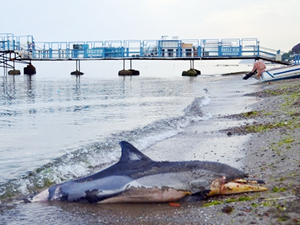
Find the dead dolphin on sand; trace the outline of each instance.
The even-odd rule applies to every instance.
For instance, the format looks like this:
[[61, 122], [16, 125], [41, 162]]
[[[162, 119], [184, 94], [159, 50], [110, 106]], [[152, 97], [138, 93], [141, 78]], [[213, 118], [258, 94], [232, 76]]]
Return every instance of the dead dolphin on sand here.
[[60, 184], [55, 185], [28, 200], [31, 202], [36, 202], [52, 200], [58, 200], [74, 202], [85, 202], [114, 203], [129, 202], [133, 203], [146, 202], [172, 202], [182, 200], [200, 200], [209, 196], [249, 192], [265, 191], [268, 188], [257, 185], [264, 182], [258, 181], [248, 181], [244, 179], [248, 176], [243, 172], [228, 165], [216, 162], [198, 161], [181, 161], [177, 162], [161, 161], [154, 161], [142, 153], [128, 142], [122, 141], [120, 145], [122, 149], [122, 153], [120, 161], [108, 168], [89, 176]]

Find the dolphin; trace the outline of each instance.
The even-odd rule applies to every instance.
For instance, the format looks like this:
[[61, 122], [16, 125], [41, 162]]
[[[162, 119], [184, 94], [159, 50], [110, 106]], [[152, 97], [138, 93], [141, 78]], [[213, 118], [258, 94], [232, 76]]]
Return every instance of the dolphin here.
[[175, 202], [181, 200], [200, 200], [210, 196], [217, 195], [240, 193], [245, 192], [264, 191], [268, 188], [260, 186], [261, 181], [244, 180], [248, 176], [243, 172], [228, 165], [216, 162], [200, 161], [179, 161], [175, 162], [167, 161], [154, 161], [126, 141], [120, 143], [122, 150], [121, 159], [115, 164], [110, 167], [92, 175], [78, 179], [55, 185], [31, 198], [29, 202], [36, 202], [57, 200], [74, 202], [103, 203], [136, 203], [159, 202]]

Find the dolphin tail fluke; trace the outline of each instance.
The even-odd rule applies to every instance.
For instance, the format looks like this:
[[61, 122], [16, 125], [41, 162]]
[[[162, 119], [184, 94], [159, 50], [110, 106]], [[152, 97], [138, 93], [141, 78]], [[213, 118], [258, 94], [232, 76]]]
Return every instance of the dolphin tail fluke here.
[[32, 198], [33, 199], [27, 200], [30, 202], [41, 202], [48, 201], [49, 199], [49, 190], [47, 189], [43, 191], [37, 195]]

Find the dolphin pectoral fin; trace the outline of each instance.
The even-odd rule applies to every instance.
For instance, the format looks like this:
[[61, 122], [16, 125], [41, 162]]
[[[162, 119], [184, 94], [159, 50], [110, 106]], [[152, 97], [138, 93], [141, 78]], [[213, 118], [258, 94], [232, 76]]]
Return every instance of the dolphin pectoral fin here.
[[205, 191], [201, 191], [188, 195], [187, 194], [184, 198], [180, 199], [180, 202], [191, 202], [200, 201], [206, 199], [211, 190], [203, 190]]
[[[260, 181], [251, 181], [241, 180], [237, 180], [235, 181], [234, 181], [222, 184], [221, 182], [215, 182], [214, 185], [211, 186], [211, 189], [208, 195], [208, 196], [221, 195], [225, 195], [242, 193], [249, 192], [259, 192], [268, 190], [268, 188], [262, 186], [258, 186], [254, 184], [259, 184], [262, 182]], [[220, 185], [215, 185], [218, 184]]]

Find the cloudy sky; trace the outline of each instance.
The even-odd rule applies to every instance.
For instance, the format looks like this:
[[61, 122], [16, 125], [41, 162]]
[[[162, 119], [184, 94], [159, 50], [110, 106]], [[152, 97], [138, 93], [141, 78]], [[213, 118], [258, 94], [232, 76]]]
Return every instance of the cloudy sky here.
[[177, 36], [181, 39], [209, 39], [238, 38], [258, 38], [261, 46], [277, 50], [287, 51], [300, 42], [300, 29], [297, 28], [299, 20], [300, 4], [299, 0], [178, 0], [53, 0], [49, 1], [37, 0], [19, 0], [7, 1], [1, 0], [1, 16], [2, 20], [0, 33], [12, 33], [17, 36], [22, 35], [33, 35], [36, 42], [49, 41], [90, 41], [113, 40], [139, 40], [160, 39], [162, 35]]

